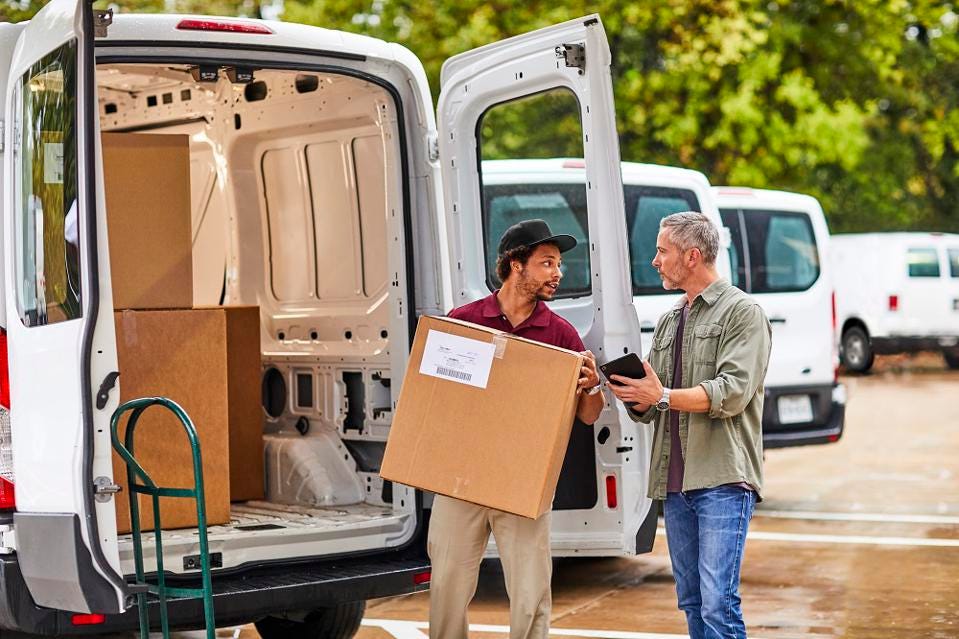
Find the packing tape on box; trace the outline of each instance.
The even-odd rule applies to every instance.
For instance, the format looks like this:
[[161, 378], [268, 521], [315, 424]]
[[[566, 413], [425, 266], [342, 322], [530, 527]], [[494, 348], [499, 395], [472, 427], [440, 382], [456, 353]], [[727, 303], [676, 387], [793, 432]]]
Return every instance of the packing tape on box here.
[[453, 495], [459, 495], [466, 491], [470, 483], [469, 479], [464, 477], [456, 477], [454, 486], [453, 491]]
[[494, 356], [497, 359], [502, 359], [504, 356], [507, 344], [507, 338], [503, 335], [494, 335], [492, 339], [492, 343], [495, 347]]
[[124, 340], [127, 346], [134, 346], [138, 343], [136, 315], [135, 312], [127, 311], [121, 312], [124, 336]]

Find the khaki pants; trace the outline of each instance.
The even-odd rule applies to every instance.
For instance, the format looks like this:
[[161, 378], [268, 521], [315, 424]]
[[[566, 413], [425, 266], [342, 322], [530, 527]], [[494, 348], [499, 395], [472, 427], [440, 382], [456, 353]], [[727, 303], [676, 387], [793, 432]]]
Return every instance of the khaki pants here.
[[502, 563], [510, 602], [510, 639], [545, 639], [548, 634], [551, 606], [550, 513], [534, 520], [440, 495], [435, 495], [428, 537], [428, 552], [432, 563], [429, 628], [430, 639], [468, 639], [467, 608], [476, 591], [480, 564], [487, 546], [490, 533], [494, 536]]

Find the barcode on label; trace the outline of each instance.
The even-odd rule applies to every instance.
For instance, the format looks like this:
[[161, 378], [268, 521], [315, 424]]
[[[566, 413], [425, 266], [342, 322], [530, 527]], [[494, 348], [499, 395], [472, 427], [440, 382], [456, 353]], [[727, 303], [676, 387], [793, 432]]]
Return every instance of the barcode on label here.
[[472, 374], [447, 368], [445, 367], [437, 366], [436, 371], [438, 375], [449, 377], [465, 381], [471, 381], [472, 377]]

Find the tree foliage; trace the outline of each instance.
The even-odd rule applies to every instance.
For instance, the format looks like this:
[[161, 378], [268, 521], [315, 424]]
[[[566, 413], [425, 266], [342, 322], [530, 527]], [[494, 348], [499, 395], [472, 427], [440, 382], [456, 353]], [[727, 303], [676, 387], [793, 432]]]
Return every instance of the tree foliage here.
[[[422, 59], [436, 98], [441, 65], [446, 58], [474, 47], [593, 12], [602, 16], [613, 54], [613, 78], [623, 159], [684, 166], [704, 171], [713, 183], [784, 189], [809, 193], [821, 199], [834, 230], [919, 229], [959, 231], [959, 110], [959, 18], [948, 3], [930, 0], [670, 0], [570, 2], [475, 0], [286, 0], [282, 19], [357, 32], [404, 44]], [[580, 147], [569, 139], [578, 123], [553, 103], [540, 100], [492, 114], [484, 126], [484, 152], [488, 157], [564, 155]], [[261, 15], [261, 0], [123, 0], [121, 9]], [[36, 9], [37, 0], [4, 4], [2, 19], [23, 19]]]

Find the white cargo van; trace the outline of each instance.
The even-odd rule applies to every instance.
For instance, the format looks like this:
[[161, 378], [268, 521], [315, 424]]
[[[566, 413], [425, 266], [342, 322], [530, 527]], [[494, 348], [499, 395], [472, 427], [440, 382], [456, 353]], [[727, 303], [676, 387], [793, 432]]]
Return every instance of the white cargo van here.
[[844, 366], [850, 371], [862, 373], [870, 369], [876, 354], [904, 353], [928, 350], [941, 352], [949, 369], [959, 369], [959, 234], [904, 232], [884, 233], [841, 234], [833, 236], [831, 245], [832, 263], [836, 282], [838, 319], [841, 327], [841, 355]]
[[[118, 404], [117, 363], [100, 131], [189, 134], [191, 140], [196, 304], [256, 304], [261, 310], [265, 436], [303, 442], [313, 459], [339, 460], [334, 472], [313, 468], [334, 506], [293, 505], [270, 501], [234, 504], [231, 523], [210, 528], [210, 549], [219, 555], [213, 578], [216, 619], [222, 624], [256, 621], [262, 637], [352, 636], [366, 599], [424, 589], [430, 577], [423, 546], [427, 517], [420, 492], [382, 482], [377, 473], [418, 314], [438, 314], [487, 294], [476, 136], [477, 122], [495, 105], [560, 87], [578, 102], [587, 181], [585, 227], [589, 242], [589, 288], [559, 307], [601, 359], [639, 348], [639, 325], [629, 297], [628, 258], [608, 44], [598, 16], [583, 18], [459, 55], [445, 63], [437, 117], [420, 61], [396, 44], [319, 28], [251, 20], [96, 12], [83, 0], [52, 0], [27, 24], [0, 24], [0, 90], [3, 94], [3, 215], [0, 384], [4, 404], [0, 428], [0, 628], [55, 636], [136, 628], [137, 616], [127, 579], [133, 570], [131, 536], [117, 533], [109, 421]], [[614, 403], [593, 426], [575, 429], [557, 499], [555, 546], [559, 552], [587, 547], [602, 555], [648, 551], [656, 532], [655, 510], [645, 498], [649, 439]], [[197, 583], [195, 529], [163, 532], [164, 563], [177, 586]], [[184, 628], [203, 624], [198, 600], [176, 599], [170, 603], [171, 625]], [[305, 418], [311, 426], [305, 435], [294, 427]]]
[[764, 307], [773, 329], [772, 349], [766, 380], [766, 398], [763, 421], [764, 445], [768, 447], [789, 446], [835, 442], [841, 437], [844, 425], [846, 394], [837, 377], [838, 360], [833, 282], [829, 262], [830, 238], [826, 220], [819, 202], [810, 196], [787, 192], [734, 187], [715, 187], [713, 191], [724, 223], [732, 235], [733, 283], [754, 297]]
[[[835, 384], [835, 354], [828, 266], [819, 267], [828, 245], [828, 231], [822, 211], [814, 199], [796, 195], [745, 189], [712, 190], [703, 173], [682, 168], [622, 162], [633, 301], [643, 333], [652, 333], [658, 319], [676, 303], [677, 294], [663, 289], [659, 275], [651, 265], [660, 219], [672, 213], [689, 210], [705, 212], [722, 230], [723, 248], [716, 263], [720, 274], [742, 289], [753, 292], [768, 313], [775, 330], [773, 351], [767, 378], [767, 405], [763, 419], [764, 445], [769, 448], [835, 442], [842, 433], [845, 400], [841, 388]], [[502, 230], [522, 217], [532, 215], [546, 219], [554, 226], [583, 240], [580, 221], [586, 180], [581, 159], [563, 158], [556, 159], [496, 160], [483, 162], [485, 238], [489, 285], [494, 287], [495, 242]], [[572, 251], [565, 260], [564, 294], [571, 297], [588, 281], [589, 273], [585, 252]], [[747, 277], [743, 251], [752, 248], [751, 265], [758, 275]], [[762, 283], [768, 265], [784, 273]], [[770, 221], [769, 214], [753, 210], [765, 207], [783, 212]], [[802, 224], [797, 245], [789, 236], [797, 222]], [[784, 238], [764, 245], [770, 228]], [[743, 248], [743, 232], [755, 243]], [[789, 277], [807, 280], [786, 285]], [[716, 193], [721, 207], [732, 206], [733, 210], [718, 210]]]

